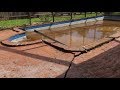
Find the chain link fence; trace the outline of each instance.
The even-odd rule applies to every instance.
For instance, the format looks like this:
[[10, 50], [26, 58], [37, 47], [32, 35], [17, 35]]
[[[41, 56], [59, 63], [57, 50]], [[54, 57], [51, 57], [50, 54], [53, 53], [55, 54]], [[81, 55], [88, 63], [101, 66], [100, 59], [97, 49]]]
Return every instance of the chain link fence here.
[[49, 23], [64, 21], [72, 20], [77, 19], [88, 17], [99, 16], [99, 15], [103, 15], [103, 13], [99, 12], [95, 13], [97, 12], [0, 12], [0, 30], [3, 29], [11, 28], [16, 27], [20, 27], [34, 25]]

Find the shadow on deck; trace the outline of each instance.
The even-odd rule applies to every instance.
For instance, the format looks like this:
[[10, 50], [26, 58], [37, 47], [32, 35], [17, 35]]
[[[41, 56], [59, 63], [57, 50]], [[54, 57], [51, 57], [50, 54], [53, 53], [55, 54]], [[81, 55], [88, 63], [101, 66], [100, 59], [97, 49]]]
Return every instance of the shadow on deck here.
[[[64, 78], [120, 78], [120, 45], [117, 45], [116, 47], [109, 49], [109, 50], [102, 53], [88, 60], [78, 64], [74, 64], [74, 60], [69, 71], [68, 72], [66, 77]], [[64, 75], [62, 75], [59, 76], [55, 78], [62, 78], [60, 77]]]

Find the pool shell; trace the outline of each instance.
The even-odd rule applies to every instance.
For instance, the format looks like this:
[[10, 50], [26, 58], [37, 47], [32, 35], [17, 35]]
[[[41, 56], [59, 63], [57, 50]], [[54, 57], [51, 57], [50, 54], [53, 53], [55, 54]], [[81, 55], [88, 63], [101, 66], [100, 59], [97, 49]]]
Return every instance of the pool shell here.
[[56, 22], [48, 24], [44, 24], [35, 26], [25, 27], [27, 28], [22, 28], [23, 30], [28, 31], [34, 31], [34, 29], [39, 30], [43, 30], [52, 28], [56, 28], [66, 26], [74, 25], [75, 24], [88, 23], [89, 22], [103, 20], [104, 18], [104, 16], [97, 16], [95, 17], [91, 17], [85, 18], [74, 20], [64, 21], [60, 22]]
[[[42, 39], [33, 41], [25, 42], [19, 42], [21, 43], [15, 42], [13, 42], [11, 41], [20, 37], [24, 37], [25, 35], [25, 31], [23, 32], [13, 36], [8, 39], [5, 40], [1, 42], [3, 45], [15, 47], [16, 46], [23, 46], [35, 44], [44, 42], [44, 43], [54, 47], [55, 48], [59, 49], [63, 51], [70, 52], [85, 52], [86, 50], [90, 50], [94, 48], [110, 41], [114, 39], [115, 38], [105, 38], [100, 41], [95, 42], [94, 44], [90, 44], [89, 46], [89, 44], [83, 47], [79, 48], [73, 48], [57, 43], [53, 42], [55, 43], [52, 42], [52, 43], [48, 41], [42, 40], [40, 40]], [[40, 27], [48, 25], [49, 24], [44, 24], [46, 25], [34, 26], [27, 28], [23, 29], [25, 30], [29, 29], [28, 30], [32, 28], [32, 29], [35, 28], [39, 28], [37, 27], [41, 28]], [[64, 24], [62, 23], [68, 23], [68, 21], [64, 21], [66, 22], [58, 22], [54, 24], [57, 25], [60, 23]], [[91, 20], [91, 18], [87, 18], [88, 22], [91, 22], [95, 20]], [[84, 19], [79, 19], [82, 20], [86, 20]], [[19, 28], [18, 28], [19, 31], [21, 29]], [[76, 20], [76, 22], [78, 21], [80, 20]], [[17, 30], [17, 29], [16, 27], [15, 30]], [[94, 17], [93, 19], [95, 19]], [[89, 27], [89, 24], [88, 25]]]

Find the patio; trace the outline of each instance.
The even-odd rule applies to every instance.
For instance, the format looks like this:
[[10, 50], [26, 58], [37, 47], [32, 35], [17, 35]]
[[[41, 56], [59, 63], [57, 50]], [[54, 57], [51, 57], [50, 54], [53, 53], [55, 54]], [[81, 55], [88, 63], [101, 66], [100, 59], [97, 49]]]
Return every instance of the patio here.
[[[70, 53], [65, 53], [53, 48], [54, 47], [49, 46], [44, 43], [40, 43], [32, 45], [26, 46], [14, 47], [10, 47], [4, 46], [0, 44], [0, 78], [92, 78], [102, 78], [100, 77], [106, 78], [113, 77], [115, 78], [120, 77], [120, 71], [119, 67], [120, 63], [119, 59], [120, 57], [120, 46], [119, 39], [115, 40], [114, 40], [95, 49], [83, 54], [77, 53], [76, 54]], [[3, 30], [5, 31], [0, 31], [0, 40], [4, 40], [11, 36], [16, 34], [19, 33], [12, 30]], [[6, 34], [7, 32], [7, 36]]]

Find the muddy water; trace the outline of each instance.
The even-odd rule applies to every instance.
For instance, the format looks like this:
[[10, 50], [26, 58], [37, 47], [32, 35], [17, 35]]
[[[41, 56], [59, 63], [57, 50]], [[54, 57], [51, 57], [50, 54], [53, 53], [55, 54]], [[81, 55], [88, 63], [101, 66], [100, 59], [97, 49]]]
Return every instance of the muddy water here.
[[[87, 25], [83, 27], [79, 27], [79, 26], [75, 28], [73, 28], [69, 27], [69, 28], [64, 30], [64, 28], [60, 30], [57, 30], [57, 28], [53, 30], [45, 30], [41, 31], [41, 32], [50, 37], [61, 42], [62, 43], [63, 43], [70, 47], [78, 47], [83, 46], [88, 44], [93, 43], [98, 40], [103, 39], [101, 38], [107, 37], [117, 32], [118, 31], [120, 31], [120, 22], [114, 21], [104, 21], [102, 24], [89, 26], [86, 24]], [[30, 40], [36, 40], [38, 39], [49, 40], [49, 39], [41, 35], [34, 32], [27, 32], [26, 35], [29, 41]]]

